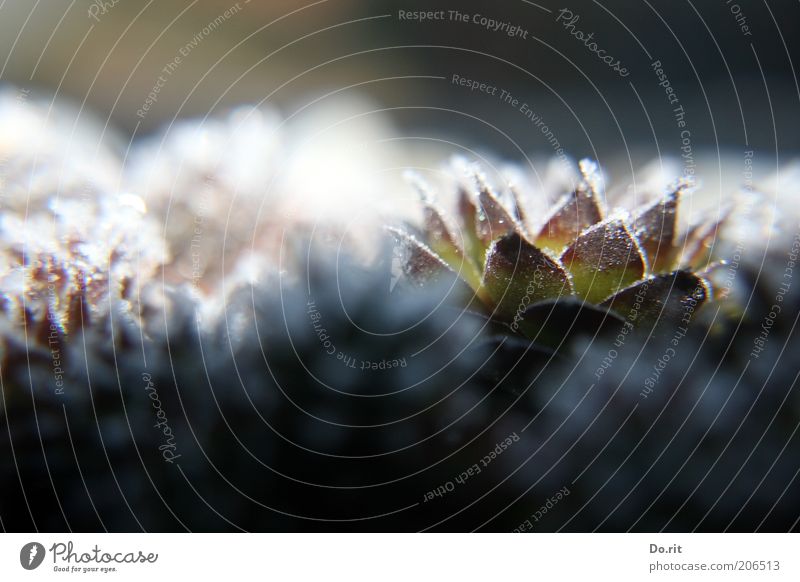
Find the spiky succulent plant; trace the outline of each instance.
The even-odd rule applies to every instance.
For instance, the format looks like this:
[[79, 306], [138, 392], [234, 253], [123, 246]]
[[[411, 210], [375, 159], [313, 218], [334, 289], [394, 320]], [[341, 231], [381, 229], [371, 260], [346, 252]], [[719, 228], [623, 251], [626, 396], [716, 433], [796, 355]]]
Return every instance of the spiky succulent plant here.
[[[512, 330], [516, 328], [541, 343], [544, 334], [533, 305], [557, 327], [595, 330], [598, 319], [675, 320], [698, 282], [703, 300], [711, 295], [703, 270], [718, 221], [678, 236], [675, 215], [683, 187], [628, 217], [614, 213], [622, 225], [623, 263], [600, 275], [596, 266], [606, 263], [606, 233], [615, 233], [588, 171], [583, 184], [550, 212], [538, 213], [478, 181], [463, 193], [460, 229], [431, 200], [425, 202], [427, 236], [400, 235], [406, 272], [426, 288], [420, 293], [385, 294], [387, 255], [372, 263], [303, 243], [302, 229], [285, 210], [258, 219], [264, 166], [237, 163], [271, 144], [272, 130], [250, 115], [241, 127], [230, 119], [199, 141], [192, 124], [166, 149], [159, 140], [144, 142], [123, 188], [138, 195], [117, 194], [121, 160], [91, 157], [97, 142], [73, 139], [74, 119], [51, 132], [13, 131], [0, 134], [0, 239], [0, 431], [0, 523], [6, 531], [256, 530], [261, 531], [517, 530], [554, 492], [569, 484], [570, 495], [532, 527], [536, 531], [796, 531], [800, 512], [797, 362], [790, 354], [800, 310], [800, 287], [785, 285], [798, 243], [796, 201], [800, 171], [780, 167], [779, 208], [787, 239], [771, 226], [761, 241], [752, 213], [738, 211], [733, 220], [747, 218], [741, 233], [725, 232], [727, 243], [741, 249], [717, 285], [748, 308], [711, 334], [700, 324], [688, 332], [666, 368], [662, 338], [619, 347], [614, 362], [597, 368], [610, 354], [606, 342], [582, 342], [585, 357], [567, 362], [533, 350], [525, 338], [502, 337], [504, 350], [485, 349], [496, 338], [454, 309], [440, 309], [448, 289], [425, 281], [461, 271], [468, 302]], [[18, 120], [51, 121], [51, 108], [5, 104], [0, 91], [0, 127]], [[507, 273], [494, 289], [486, 284], [488, 257]], [[480, 460], [512, 434], [520, 438], [487, 466]], [[282, 188], [278, 197], [313, 205], [293, 189]], [[458, 476], [478, 461], [483, 473], [466, 481]], [[426, 497], [452, 479], [456, 488], [425, 502]], [[619, 306], [630, 287], [635, 289], [631, 311]], [[775, 293], [781, 284], [780, 317], [773, 320]], [[321, 340], [321, 327], [338, 353], [331, 356]], [[254, 237], [248, 225], [280, 236]], [[627, 279], [628, 255], [640, 279]], [[306, 160], [301, 172], [326, 173]], [[341, 203], [336, 190], [325, 188], [324, 195]], [[618, 301], [606, 312], [607, 293]]]
[[619, 209], [607, 214], [598, 193], [595, 163], [585, 160], [580, 163], [583, 178], [573, 191], [564, 195], [541, 221], [527, 217], [518, 194], [511, 189], [505, 203], [478, 172], [473, 174], [474, 188], [460, 187], [458, 192], [457, 221], [453, 221], [424, 186], [420, 186], [424, 215], [421, 238], [402, 228], [388, 227], [401, 247], [402, 271], [417, 286], [456, 273], [465, 303], [513, 331], [545, 344], [562, 341], [564, 324], [594, 327], [610, 322], [628, 322], [633, 326], [653, 326], [660, 322], [687, 323], [702, 304], [712, 297], [711, 287], [704, 275], [708, 268], [711, 247], [724, 218], [710, 221], [679, 233], [677, 216], [680, 199], [690, 185], [680, 181], [662, 197], [630, 212]]

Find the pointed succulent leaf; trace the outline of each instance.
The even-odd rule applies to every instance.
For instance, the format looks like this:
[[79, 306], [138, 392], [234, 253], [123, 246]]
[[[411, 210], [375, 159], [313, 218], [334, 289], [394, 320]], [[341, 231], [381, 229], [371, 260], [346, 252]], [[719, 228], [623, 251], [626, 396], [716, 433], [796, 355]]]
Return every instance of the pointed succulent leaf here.
[[650, 326], [661, 323], [685, 327], [690, 323], [695, 313], [710, 296], [708, 285], [703, 279], [692, 273], [685, 271], [676, 271], [669, 274], [657, 275], [621, 291], [601, 304], [617, 312], [620, 316], [637, 327]]
[[477, 213], [477, 209], [473, 197], [464, 186], [458, 188], [458, 212], [461, 219], [463, 228], [474, 228], [475, 222], [475, 217]]
[[556, 252], [560, 252], [568, 245], [574, 241], [581, 232], [598, 223], [602, 220], [602, 212], [594, 190], [584, 183], [579, 186], [576, 190], [562, 197], [554, 211], [546, 221], [535, 242], [540, 247]]
[[710, 262], [703, 270], [694, 273], [707, 283], [708, 291], [709, 295], [708, 299], [716, 301], [728, 298], [731, 294], [733, 287], [730, 280], [730, 269], [728, 261], [724, 260]]
[[578, 166], [584, 182], [592, 191], [596, 196], [600, 196], [601, 191], [604, 181], [601, 169], [596, 161], [589, 158], [584, 158], [579, 161]]
[[[556, 346], [571, 338], [573, 332], [595, 334], [609, 326], [614, 330], [633, 323], [622, 312], [634, 310], [633, 317], [643, 321], [692, 319], [684, 313], [711, 298], [711, 267], [706, 275], [702, 270], [711, 260], [711, 246], [725, 218], [703, 225], [678, 238], [677, 206], [691, 184], [677, 182], [666, 196], [638, 210], [631, 217], [620, 212], [605, 220], [601, 198], [602, 176], [595, 163], [583, 160], [580, 165], [582, 180], [576, 190], [561, 198], [533, 243], [528, 236], [525, 213], [518, 194], [511, 186], [499, 197], [473, 168], [467, 170], [477, 186], [460, 187], [458, 205], [461, 232], [429, 198], [423, 195], [426, 235], [415, 239], [420, 246], [411, 245], [409, 274], [419, 282], [446, 263], [471, 285], [473, 292], [463, 304], [481, 311], [495, 323], [504, 327], [500, 333], [521, 334], [536, 342]], [[684, 264], [687, 271], [673, 271]], [[646, 303], [642, 304], [641, 294], [647, 295]], [[428, 247], [417, 241], [426, 239]]]
[[[456, 237], [457, 227], [451, 223], [446, 214], [437, 204], [428, 184], [421, 178], [412, 174], [409, 178], [419, 194], [422, 205], [423, 215], [423, 227], [428, 245], [448, 262], [444, 254], [455, 254], [459, 256], [463, 255], [463, 249]], [[439, 249], [444, 248], [444, 253]]]
[[448, 219], [443, 211], [429, 198], [423, 198], [423, 218], [426, 241], [431, 249], [436, 254], [465, 280], [474, 290], [480, 286], [480, 273], [477, 266], [471, 257], [467, 256], [464, 252], [462, 243], [459, 239], [456, 228]]
[[513, 202], [513, 206], [512, 213], [515, 218], [520, 224], [522, 228], [527, 230], [528, 226], [528, 218], [524, 207], [521, 202], [522, 198], [520, 194], [515, 187], [509, 187], [510, 197]]
[[517, 232], [521, 234], [521, 226], [500, 201], [485, 182], [479, 180], [478, 187], [478, 207], [476, 217], [476, 230], [478, 237], [485, 246], [489, 246], [490, 242], [511, 232]]
[[680, 191], [676, 190], [671, 192], [664, 198], [649, 205], [640, 211], [634, 218], [634, 232], [647, 259], [651, 273], [659, 273], [671, 270], [676, 259], [677, 250], [674, 245], [676, 234], [677, 213]]
[[645, 262], [638, 245], [621, 219], [610, 219], [587, 229], [566, 249], [561, 257], [561, 262], [572, 274], [575, 293], [581, 298], [593, 303], [598, 303], [615, 293], [642, 279], [645, 273]]
[[493, 242], [487, 253], [483, 284], [496, 308], [495, 315], [505, 319], [511, 319], [518, 312], [522, 312], [529, 305], [541, 300], [571, 294], [571, 286], [568, 274], [557, 262], [526, 240], [519, 233], [513, 232]]
[[483, 263], [485, 256], [485, 246], [479, 239], [476, 229], [478, 212], [478, 208], [473, 196], [463, 185], [458, 191], [458, 200], [457, 205], [461, 228], [464, 252], [477, 265], [479, 269], [483, 269]]
[[464, 254], [460, 244], [456, 239], [455, 228], [450, 224], [442, 210], [433, 201], [427, 200], [423, 202], [423, 226], [431, 248], [442, 247], [450, 248], [450, 252], [460, 256]]
[[681, 244], [682, 255], [680, 261], [681, 268], [700, 269], [705, 267], [712, 257], [712, 252], [718, 236], [719, 232], [727, 220], [731, 212], [728, 208], [718, 219], [695, 226], [688, 231]]
[[452, 272], [449, 266], [431, 249], [412, 235], [398, 228], [386, 227], [387, 231], [393, 236], [396, 242], [395, 254], [404, 275], [416, 285], [421, 286], [425, 283], [438, 280], [443, 276]]

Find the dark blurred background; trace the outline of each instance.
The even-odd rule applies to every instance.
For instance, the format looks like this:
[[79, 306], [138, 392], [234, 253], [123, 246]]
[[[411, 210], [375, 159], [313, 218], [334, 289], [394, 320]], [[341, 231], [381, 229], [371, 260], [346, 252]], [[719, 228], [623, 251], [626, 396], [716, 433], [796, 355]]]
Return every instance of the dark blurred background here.
[[[408, 0], [330, 0], [307, 4], [282, 0], [239, 2], [236, 12], [205, 36], [201, 30], [236, 4], [230, 0], [130, 2], [56, 2], [5, 1], [0, 22], [0, 53], [7, 56], [0, 79], [26, 88], [43, 89], [85, 104], [126, 131], [148, 132], [177, 116], [194, 116], [242, 102], [268, 102], [288, 113], [324, 93], [352, 85], [384, 107], [401, 108], [391, 112], [403, 134], [452, 136], [517, 158], [519, 153], [503, 131], [526, 151], [552, 152], [552, 147], [519, 112], [496, 98], [451, 85], [449, 78], [456, 73], [509, 90], [542, 117], [572, 156], [622, 154], [635, 147], [635, 158], [650, 159], [661, 154], [679, 154], [680, 138], [664, 92], [649, 64], [659, 59], [686, 112], [694, 148], [753, 148], [767, 156], [799, 149], [798, 83], [792, 63], [797, 60], [800, 5], [792, 0], [691, 1], [657, 0], [596, 2], [585, 0], [527, 2], [523, 0], [432, 2]], [[513, 38], [472, 23], [399, 21], [398, 10], [456, 10], [514, 24], [528, 31], [527, 39]], [[580, 17], [574, 28], [593, 34], [598, 46], [622, 61], [631, 74], [621, 79], [554, 19], [564, 6]], [[144, 120], [136, 114], [165, 66], [200, 33], [202, 37], [169, 78]], [[449, 79], [396, 79], [407, 76], [441, 76]], [[468, 116], [481, 118], [498, 129]]]
[[[398, 181], [414, 203], [417, 195], [398, 177], [415, 162], [427, 170], [446, 159], [445, 150], [487, 152], [520, 162], [525, 155], [595, 157], [625, 186], [635, 165], [663, 157], [678, 158], [678, 173], [704, 158], [703, 181], [719, 180], [719, 201], [734, 193], [720, 184], [745, 180], [751, 159], [794, 182], [774, 200], [752, 197], [744, 214], [751, 224], [726, 236], [742, 250], [738, 298], [747, 298], [746, 311], [688, 337], [653, 396], [643, 400], [639, 392], [665, 351], [657, 337], [643, 349], [635, 342], [596, 384], [592, 379], [610, 346], [598, 340], [581, 357], [580, 367], [513, 343], [506, 352], [434, 293], [391, 298], [388, 254], [380, 269], [343, 271], [331, 255], [306, 272], [310, 281], [267, 277], [263, 288], [243, 287], [212, 305], [226, 316], [200, 333], [198, 289], [154, 299], [146, 335], [123, 318], [110, 342], [111, 319], [101, 319], [65, 346], [66, 400], [55, 392], [49, 349], [34, 356], [23, 341], [3, 346], [4, 414], [0, 414], [0, 444], [14, 454], [0, 454], [1, 528], [20, 530], [230, 530], [387, 529], [517, 529], [563, 486], [573, 492], [536, 530], [796, 530], [799, 524], [797, 359], [791, 356], [800, 309], [800, 288], [776, 299], [791, 243], [774, 236], [771, 222], [752, 219], [757, 210], [786, 218], [797, 238], [797, 174], [787, 170], [800, 148], [796, 70], [800, 5], [796, 0], [644, 0], [631, 2], [539, 1], [289, 0], [78, 0], [71, 2], [8, 0], [0, 2], [0, 83], [18, 87], [17, 100], [51, 95], [84, 108], [77, 119], [37, 137], [10, 118], [26, 108], [0, 104], [0, 162], [23, 170], [8, 175], [8, 216], [48, 215], [52, 194], [87, 198], [83, 175], [99, 183], [98, 195], [116, 191], [120, 174], [115, 156], [92, 156], [93, 142], [75, 130], [84, 117], [109, 123], [130, 174], [123, 185], [146, 200], [150, 217], [162, 224], [181, 277], [195, 279], [192, 242], [199, 216], [205, 230], [203, 283], [212, 289], [262, 228], [267, 251], [277, 228], [303, 232], [285, 217], [318, 214], [331, 223], [333, 212], [319, 201], [333, 201], [354, 233], [382, 223], [363, 211], [369, 197], [384, 198]], [[142, 140], [181, 118], [221, 114], [241, 102], [272, 106], [297, 120], [271, 144], [272, 120], [222, 123], [202, 135], [177, 129], [161, 144]], [[424, 356], [386, 376], [347, 369], [323, 351], [306, 309], [311, 295], [343, 352], [374, 363], [388, 354]], [[179, 440], [186, 474], [164, 463], [142, 374], [149, 369]], [[421, 500], [519, 430], [523, 438], [484, 474], [437, 505]], [[621, 78], [555, 19], [562, 7], [580, 17], [574, 24], [631, 73]], [[458, 9], [469, 22], [400, 20], [399, 11]], [[454, 74], [511, 92], [519, 105], [451, 83]], [[528, 32], [514, 38], [471, 21], [476, 13]], [[341, 129], [304, 151], [304, 138], [339, 120]], [[748, 355], [767, 321], [772, 328], [767, 351], [756, 359]], [[380, 131], [350, 129], [346, 116], [376, 117]], [[679, 103], [672, 105], [651, 64], [658, 60]], [[119, 224], [82, 211], [74, 221], [110, 223], [103, 236]], [[322, 97], [331, 106], [318, 117], [303, 107]], [[539, 355], [556, 363], [535, 383]], [[518, 108], [524, 101], [543, 123], [535, 126]], [[776, 322], [770, 314], [776, 300], [784, 303]], [[294, 213], [273, 202], [291, 198]], [[273, 190], [273, 177], [287, 174]]]

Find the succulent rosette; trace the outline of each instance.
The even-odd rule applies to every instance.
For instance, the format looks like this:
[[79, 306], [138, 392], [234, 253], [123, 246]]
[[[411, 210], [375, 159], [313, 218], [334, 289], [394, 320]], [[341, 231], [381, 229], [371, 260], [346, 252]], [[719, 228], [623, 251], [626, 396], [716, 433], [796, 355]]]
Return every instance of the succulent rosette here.
[[725, 217], [704, 222], [679, 232], [678, 211], [681, 199], [691, 185], [685, 181], [678, 182], [661, 197], [629, 212], [620, 208], [608, 213], [598, 193], [595, 163], [585, 160], [580, 163], [582, 178], [574, 190], [562, 196], [539, 221], [527, 216], [518, 193], [511, 189], [501, 198], [477, 171], [471, 177], [474, 187], [459, 187], [455, 221], [436, 201], [427, 188], [420, 187], [423, 210], [422, 232], [415, 236], [413, 228], [388, 227], [401, 249], [403, 275], [413, 284], [421, 287], [436, 279], [454, 275], [466, 305], [499, 323], [506, 329], [544, 344], [559, 343], [569, 333], [592, 331], [614, 322], [632, 327], [651, 329], [665, 322], [687, 325], [701, 306], [712, 298], [712, 288], [706, 276], [710, 271], [713, 246]]

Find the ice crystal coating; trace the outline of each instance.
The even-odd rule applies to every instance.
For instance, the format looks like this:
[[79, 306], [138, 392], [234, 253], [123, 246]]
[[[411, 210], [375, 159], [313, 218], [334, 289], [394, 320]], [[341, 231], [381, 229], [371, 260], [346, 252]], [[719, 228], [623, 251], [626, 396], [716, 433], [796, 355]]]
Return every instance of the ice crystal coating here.
[[598, 165], [586, 159], [579, 164], [582, 178], [574, 189], [561, 197], [547, 214], [539, 229], [532, 228], [524, 209], [524, 197], [517, 188], [504, 197], [497, 194], [478, 171], [471, 167], [473, 189], [462, 185], [457, 192], [456, 222], [440, 208], [427, 186], [417, 186], [424, 191], [423, 241], [415, 240], [420, 249], [413, 253], [405, 270], [417, 286], [425, 283], [426, 276], [446, 272], [446, 265], [469, 285], [473, 294], [470, 307], [478, 306], [490, 317], [510, 325], [512, 330], [539, 337], [542, 331], [541, 313], [546, 309], [572, 314], [574, 303], [558, 300], [572, 297], [588, 305], [587, 310], [606, 314], [611, 318], [627, 317], [633, 298], [649, 297], [646, 307], [637, 310], [636, 324], [656, 325], [663, 320], [674, 322], [682, 318], [680, 306], [692, 301], [692, 313], [713, 296], [706, 276], [717, 234], [726, 221], [726, 215], [697, 225], [678, 235], [678, 212], [681, 195], [690, 185], [679, 181], [666, 194], [631, 211], [619, 209], [609, 213], [604, 207], [600, 191], [603, 182]]

